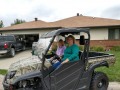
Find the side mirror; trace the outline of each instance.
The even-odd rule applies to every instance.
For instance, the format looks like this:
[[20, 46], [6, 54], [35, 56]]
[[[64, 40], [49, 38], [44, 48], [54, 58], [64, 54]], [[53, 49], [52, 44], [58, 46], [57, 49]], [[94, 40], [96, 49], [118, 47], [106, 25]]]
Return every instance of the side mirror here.
[[80, 38], [80, 42], [79, 43], [80, 45], [84, 45], [85, 43], [85, 39], [84, 35], [81, 35]]

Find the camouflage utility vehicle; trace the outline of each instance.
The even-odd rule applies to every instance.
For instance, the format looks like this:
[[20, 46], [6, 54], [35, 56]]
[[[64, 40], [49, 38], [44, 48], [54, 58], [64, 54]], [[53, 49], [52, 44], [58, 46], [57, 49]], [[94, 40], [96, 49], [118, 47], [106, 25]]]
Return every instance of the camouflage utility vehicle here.
[[[114, 55], [110, 54], [103, 53], [97, 52], [91, 52], [89, 51], [90, 37], [89, 29], [81, 28], [78, 29], [74, 28], [67, 29], [63, 28], [64, 29], [60, 29], [46, 33], [41, 36], [39, 41], [37, 45], [35, 47], [34, 53], [38, 54], [36, 55], [38, 56], [33, 55], [32, 57], [26, 58], [17, 62], [13, 63], [10, 67], [9, 70], [4, 79], [3, 84], [5, 90], [107, 90], [109, 83], [109, 82], [108, 78], [106, 74], [102, 72], [96, 72], [95, 69], [101, 67], [106, 66], [104, 67], [109, 67], [109, 66], [114, 64], [115, 63], [115, 59]], [[80, 50], [79, 53], [79, 60], [74, 62], [69, 62], [60, 66], [59, 68], [55, 69], [52, 68], [52, 64], [49, 62], [49, 58], [53, 57], [56, 54], [54, 53], [50, 53], [52, 49], [50, 48], [54, 46], [52, 45], [61, 38], [62, 39], [66, 42], [66, 37], [71, 34], [80, 42], [78, 43], [84, 47], [83, 51]]]

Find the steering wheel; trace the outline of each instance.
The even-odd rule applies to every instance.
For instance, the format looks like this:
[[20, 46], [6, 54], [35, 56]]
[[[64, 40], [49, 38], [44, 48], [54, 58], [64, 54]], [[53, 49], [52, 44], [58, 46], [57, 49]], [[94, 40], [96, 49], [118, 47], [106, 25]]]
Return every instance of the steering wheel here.
[[56, 60], [61, 61], [60, 55], [59, 57], [53, 50], [52, 53], [54, 55], [54, 59], [58, 59]]
[[50, 59], [50, 63], [53, 65], [54, 64], [53, 61], [56, 60], [60, 62], [61, 62], [61, 59], [53, 50], [52, 53], [54, 56], [53, 56], [51, 61]]

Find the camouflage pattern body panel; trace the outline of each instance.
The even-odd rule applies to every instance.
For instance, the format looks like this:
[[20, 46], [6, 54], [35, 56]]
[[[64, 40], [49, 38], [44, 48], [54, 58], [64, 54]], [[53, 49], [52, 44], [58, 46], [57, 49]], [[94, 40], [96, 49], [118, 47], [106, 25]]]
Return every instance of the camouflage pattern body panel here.
[[114, 55], [107, 55], [103, 56], [91, 57], [88, 59], [88, 65], [94, 64], [98, 62], [107, 61], [109, 66], [111, 66], [115, 64], [116, 59]]

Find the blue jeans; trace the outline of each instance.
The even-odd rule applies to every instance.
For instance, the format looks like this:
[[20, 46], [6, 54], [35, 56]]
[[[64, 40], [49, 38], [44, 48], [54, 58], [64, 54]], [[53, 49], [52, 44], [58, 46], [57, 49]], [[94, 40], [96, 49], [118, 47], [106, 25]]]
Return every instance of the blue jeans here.
[[59, 67], [61, 64], [61, 62], [56, 62], [58, 63], [54, 63], [52, 67], [55, 69]]

